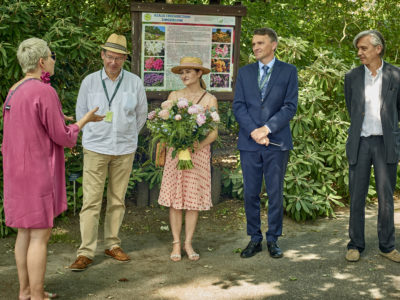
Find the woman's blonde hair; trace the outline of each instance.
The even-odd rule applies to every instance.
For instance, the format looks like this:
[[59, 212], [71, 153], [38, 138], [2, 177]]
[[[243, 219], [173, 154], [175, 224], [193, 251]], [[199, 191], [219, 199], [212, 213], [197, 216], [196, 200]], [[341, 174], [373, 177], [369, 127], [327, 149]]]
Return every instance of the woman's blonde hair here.
[[17, 57], [20, 65], [24, 74], [28, 72], [34, 71], [37, 67], [40, 58], [47, 59], [50, 51], [46, 41], [38, 38], [30, 38], [23, 41], [19, 46], [17, 52]]

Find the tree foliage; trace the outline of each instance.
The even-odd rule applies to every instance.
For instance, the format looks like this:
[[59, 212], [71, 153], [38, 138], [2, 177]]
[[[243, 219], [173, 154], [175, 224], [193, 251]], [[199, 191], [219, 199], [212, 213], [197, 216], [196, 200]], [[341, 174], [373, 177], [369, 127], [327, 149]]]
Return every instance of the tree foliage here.
[[[242, 1], [249, 11], [243, 21], [240, 60], [242, 66], [255, 61], [251, 47], [252, 32], [256, 27], [273, 27], [281, 38], [276, 55], [279, 59], [294, 64], [299, 70], [299, 100], [297, 113], [291, 123], [291, 127], [294, 141], [294, 149], [291, 153], [285, 180], [284, 203], [286, 213], [297, 220], [314, 219], [318, 216], [334, 216], [335, 205], [343, 206], [343, 199], [348, 199], [348, 166], [345, 154], [345, 146], [349, 124], [343, 93], [343, 75], [357, 63], [355, 50], [352, 44], [353, 37], [362, 30], [376, 29], [382, 32], [387, 42], [386, 60], [395, 64], [399, 62], [398, 54], [399, 44], [397, 37], [399, 30], [399, 23], [394, 21], [400, 12], [400, 5], [394, 1], [311, 1], [296, 0], [292, 1]], [[243, 198], [243, 193], [240, 166], [236, 170], [225, 174], [224, 186], [231, 188], [231, 195]], [[369, 192], [370, 197], [376, 196], [374, 179]]]

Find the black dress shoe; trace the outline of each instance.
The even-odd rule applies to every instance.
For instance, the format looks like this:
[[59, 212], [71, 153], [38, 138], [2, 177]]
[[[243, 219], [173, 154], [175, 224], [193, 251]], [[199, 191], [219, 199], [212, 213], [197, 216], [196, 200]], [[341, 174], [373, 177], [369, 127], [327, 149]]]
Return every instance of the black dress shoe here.
[[263, 243], [259, 242], [250, 241], [246, 248], [241, 252], [240, 257], [244, 258], [248, 258], [253, 256], [257, 253], [262, 251], [262, 244]]
[[268, 242], [267, 245], [269, 253], [272, 258], [279, 258], [283, 257], [283, 253], [279, 247], [276, 242]]

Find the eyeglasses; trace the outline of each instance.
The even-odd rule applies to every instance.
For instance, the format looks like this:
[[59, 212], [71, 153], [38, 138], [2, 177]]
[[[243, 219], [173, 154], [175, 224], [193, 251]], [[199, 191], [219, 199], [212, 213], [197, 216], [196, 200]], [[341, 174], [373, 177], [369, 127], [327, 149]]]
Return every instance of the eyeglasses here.
[[126, 58], [125, 56], [120, 57], [116, 57], [108, 55], [109, 54], [104, 54], [105, 58], [111, 61], [114, 61], [119, 63], [123, 62]]
[[56, 58], [56, 53], [52, 51], [51, 53], [51, 57], [55, 62]]

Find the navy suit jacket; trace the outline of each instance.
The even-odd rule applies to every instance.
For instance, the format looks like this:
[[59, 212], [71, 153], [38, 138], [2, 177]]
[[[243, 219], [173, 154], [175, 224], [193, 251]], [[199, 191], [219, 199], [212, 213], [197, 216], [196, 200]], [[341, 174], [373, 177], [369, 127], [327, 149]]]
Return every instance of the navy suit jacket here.
[[[385, 159], [387, 163], [397, 163], [400, 156], [400, 131], [399, 127], [400, 113], [400, 68], [384, 62], [382, 73], [382, 85], [381, 94], [382, 102], [380, 112], [385, 150]], [[345, 97], [347, 109], [350, 117], [351, 123], [348, 133], [348, 137], [346, 145], [346, 152], [348, 159], [350, 165], [356, 164], [358, 159], [358, 151], [360, 138], [365, 111], [365, 67], [362, 65], [346, 73], [344, 82], [345, 92]]]
[[[239, 132], [238, 149], [248, 151], [276, 150], [285, 151], [293, 148], [292, 138], [290, 128], [290, 121], [294, 116], [297, 110], [298, 94], [298, 85], [297, 70], [295, 66], [283, 62], [276, 59], [268, 84], [266, 94], [263, 100], [261, 98], [261, 92], [258, 85], [258, 62], [240, 68], [238, 74], [235, 89], [235, 93], [233, 105], [234, 114], [238, 123], [240, 128]], [[272, 145], [266, 147], [255, 142], [250, 135], [253, 130], [265, 125], [270, 128], [271, 132], [268, 136], [271, 142], [282, 145], [279, 147]]]

